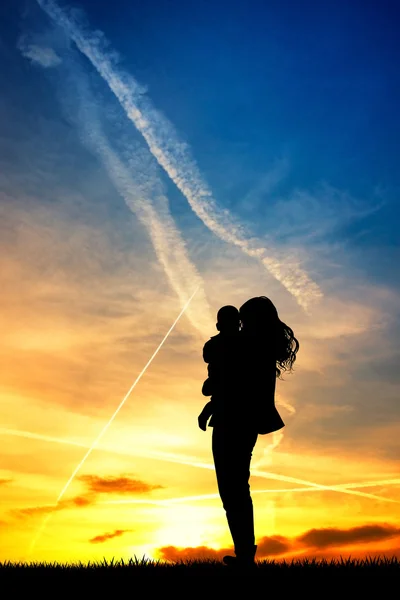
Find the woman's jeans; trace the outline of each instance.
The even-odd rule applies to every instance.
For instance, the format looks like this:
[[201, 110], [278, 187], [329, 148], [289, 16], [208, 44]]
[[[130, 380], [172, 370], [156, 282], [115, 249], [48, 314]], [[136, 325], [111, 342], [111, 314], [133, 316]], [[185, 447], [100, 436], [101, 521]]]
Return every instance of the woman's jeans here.
[[253, 551], [255, 542], [254, 529], [253, 506], [250, 491], [249, 481], [250, 475], [250, 464], [252, 453], [258, 434], [252, 430], [231, 425], [229, 426], [217, 425], [213, 427], [212, 448], [217, 479], [220, 496], [224, 507], [235, 548], [236, 555]]

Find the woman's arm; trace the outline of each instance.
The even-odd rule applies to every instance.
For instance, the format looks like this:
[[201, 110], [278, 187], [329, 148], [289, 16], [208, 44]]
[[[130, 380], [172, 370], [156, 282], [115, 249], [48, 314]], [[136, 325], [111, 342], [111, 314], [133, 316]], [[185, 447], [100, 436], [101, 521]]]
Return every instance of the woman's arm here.
[[204, 431], [206, 431], [207, 425], [208, 420], [213, 413], [213, 405], [212, 401], [209, 401], [204, 407], [202, 411], [198, 417], [198, 423], [200, 428]]

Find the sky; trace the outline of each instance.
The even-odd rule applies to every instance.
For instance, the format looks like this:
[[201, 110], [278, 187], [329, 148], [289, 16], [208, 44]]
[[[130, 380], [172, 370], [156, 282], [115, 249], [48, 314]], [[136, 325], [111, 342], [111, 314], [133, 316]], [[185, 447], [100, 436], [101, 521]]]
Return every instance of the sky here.
[[250, 2], [151, 0], [146, 2], [83, 0], [9, 0], [0, 5], [0, 60], [2, 79], [0, 102], [0, 442], [0, 560], [84, 561], [137, 555], [168, 560], [206, 556], [219, 558], [232, 546], [213, 471], [210, 430], [200, 431], [196, 421], [205, 401], [200, 392], [207, 368], [202, 359], [202, 346], [215, 332], [216, 311], [225, 303], [240, 307], [250, 296], [267, 295], [301, 342], [294, 371], [277, 384], [276, 402], [286, 425], [282, 431], [259, 437], [253, 453], [251, 481], [259, 558], [400, 555], [400, 452], [399, 361], [400, 308], [399, 237], [400, 42], [397, 35], [399, 11], [395, 1], [316, 2]]

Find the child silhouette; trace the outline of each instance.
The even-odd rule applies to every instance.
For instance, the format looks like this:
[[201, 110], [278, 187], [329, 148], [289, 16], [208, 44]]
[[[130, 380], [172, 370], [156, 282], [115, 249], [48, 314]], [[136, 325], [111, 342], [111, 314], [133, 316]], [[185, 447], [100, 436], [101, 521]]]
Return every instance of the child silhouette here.
[[[225, 305], [218, 311], [216, 327], [219, 333], [208, 340], [203, 347], [203, 359], [208, 365], [208, 377], [204, 382], [202, 388], [202, 394], [205, 396], [211, 396], [211, 399], [204, 407], [198, 418], [198, 423], [201, 430], [206, 431], [208, 419], [214, 414], [218, 393], [218, 389], [222, 374], [222, 363], [226, 347], [236, 339], [240, 330], [240, 323], [239, 312], [237, 308], [230, 305]], [[208, 425], [213, 427], [213, 418]]]

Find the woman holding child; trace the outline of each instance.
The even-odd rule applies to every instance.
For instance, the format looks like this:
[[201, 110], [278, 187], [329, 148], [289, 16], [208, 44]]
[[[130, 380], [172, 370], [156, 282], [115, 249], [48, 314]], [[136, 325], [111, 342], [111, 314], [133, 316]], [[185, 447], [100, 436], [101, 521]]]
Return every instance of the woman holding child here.
[[198, 418], [200, 428], [206, 431], [207, 421], [211, 417], [209, 425], [213, 427], [212, 448], [219, 491], [234, 544], [236, 557], [227, 556], [223, 558], [226, 565], [253, 566], [256, 550], [254, 531], [253, 508], [249, 484], [251, 455], [259, 434], [266, 434], [281, 429], [284, 424], [275, 406], [275, 394], [276, 378], [280, 376], [282, 371], [291, 371], [300, 345], [291, 328], [280, 320], [274, 304], [265, 296], [251, 298], [238, 310], [232, 306], [226, 306], [220, 309], [217, 316], [217, 327], [219, 334], [211, 338], [204, 346], [203, 357], [208, 364], [208, 378], [203, 385], [203, 394], [211, 397]]

